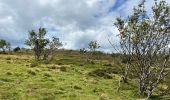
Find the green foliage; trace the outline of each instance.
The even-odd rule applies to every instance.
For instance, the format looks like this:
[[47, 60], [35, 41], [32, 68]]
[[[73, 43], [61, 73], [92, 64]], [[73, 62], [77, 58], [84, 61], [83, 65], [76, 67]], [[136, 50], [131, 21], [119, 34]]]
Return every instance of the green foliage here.
[[106, 79], [112, 79], [113, 74], [119, 74], [120, 70], [117, 68], [112, 67], [110, 66], [106, 66], [106, 67], [98, 69], [95, 70], [89, 73], [88, 74], [88, 75], [93, 76], [102, 77]]
[[4, 50], [3, 51], [4, 53], [6, 48], [7, 49], [10, 51], [11, 46], [10, 43], [3, 39], [0, 39], [0, 49]]
[[[53, 60], [53, 58], [55, 54], [56, 50], [63, 46], [63, 45], [59, 38], [55, 37], [52, 37], [52, 38], [51, 42], [50, 40], [48, 46], [44, 52], [44, 56], [43, 59], [47, 62], [45, 63], [49, 63], [49, 60]], [[52, 57], [49, 57], [50, 56]]]
[[50, 47], [56, 49], [57, 49], [62, 46], [63, 46], [63, 45], [59, 38], [55, 37], [52, 37], [52, 41], [50, 43]]
[[30, 67], [36, 67], [40, 64], [37, 62], [32, 62], [30, 65]]
[[79, 50], [80, 52], [80, 53], [84, 54], [88, 51], [84, 48], [83, 48]]
[[[170, 57], [166, 55], [170, 54], [163, 52], [170, 49], [168, 45], [170, 44], [169, 24], [170, 6], [163, 0], [161, 0], [158, 4], [157, 0], [155, 0], [155, 4], [152, 8], [152, 15], [148, 15], [147, 11], [145, 9], [145, 0], [140, 4], [139, 3], [138, 7], [134, 8], [134, 13], [127, 18], [128, 19], [117, 18], [115, 25], [118, 28], [119, 32], [121, 51], [122, 55], [123, 53], [122, 59], [122, 63], [125, 63], [126, 65], [124, 73], [124, 78], [122, 79], [127, 79], [128, 71], [132, 70], [133, 75], [138, 77], [139, 83], [139, 91], [141, 95], [144, 95], [146, 92], [148, 96], [148, 99], [157, 88], [161, 81], [165, 79], [167, 75], [166, 74], [166, 69], [167, 69]], [[159, 55], [164, 55], [162, 56]]]
[[40, 31], [36, 32], [33, 30], [29, 32], [29, 37], [27, 41], [26, 39], [26, 45], [33, 47], [34, 53], [35, 53], [35, 57], [38, 61], [39, 60], [43, 52], [45, 47], [46, 47], [49, 42], [49, 40], [45, 38], [45, 36], [47, 32], [45, 28], [39, 28], [39, 30]]
[[98, 41], [92, 41], [87, 45], [89, 45], [89, 49], [93, 52], [97, 50], [96, 49], [100, 48], [100, 45], [96, 42]]
[[30, 69], [26, 72], [31, 75], [36, 75], [36, 71], [32, 70], [34, 69]]
[[[3, 54], [0, 54], [0, 63], [1, 61], [0, 68], [0, 99], [4, 100], [9, 100], [14, 99], [19, 100], [23, 100], [27, 99], [32, 100], [54, 99], [58, 100], [98, 100], [101, 98], [111, 100], [123, 100], [144, 99], [137, 96], [137, 86], [136, 81], [130, 80], [129, 84], [125, 84], [121, 83], [120, 91], [117, 91], [119, 81], [120, 77], [119, 72], [120, 70], [118, 69], [119, 65], [112, 64], [108, 62], [110, 60], [114, 62], [116, 58], [109, 57], [111, 55], [104, 55], [109, 58], [105, 58], [98, 60], [100, 61], [95, 61], [95, 64], [92, 64], [80, 58], [85, 55], [79, 53], [79, 51], [71, 51], [76, 53], [71, 53], [68, 51], [62, 51], [62, 49], [56, 58], [54, 62], [50, 62], [49, 64], [45, 64], [39, 60], [39, 65], [35, 67], [29, 67], [30, 63], [35, 63], [32, 55], [21, 52], [19, 56], [18, 53], [8, 54], [8, 55], [12, 60], [10, 64], [6, 62], [7, 55]], [[102, 73], [106, 73], [113, 78], [112, 79], [96, 76], [89, 76], [88, 74], [98, 69], [102, 70], [101, 74]], [[67, 67], [65, 72], [59, 70], [61, 66]], [[62, 65], [58, 65], [61, 61]], [[83, 64], [83, 67], [78, 65]], [[165, 83], [168, 84], [169, 80]], [[168, 98], [162, 98], [165, 99], [170, 99]]]
[[0, 48], [4, 50], [4, 46], [5, 47], [7, 43], [6, 44], [6, 40], [0, 39]]
[[15, 52], [17, 52], [21, 50], [20, 47], [17, 47], [12, 50]]

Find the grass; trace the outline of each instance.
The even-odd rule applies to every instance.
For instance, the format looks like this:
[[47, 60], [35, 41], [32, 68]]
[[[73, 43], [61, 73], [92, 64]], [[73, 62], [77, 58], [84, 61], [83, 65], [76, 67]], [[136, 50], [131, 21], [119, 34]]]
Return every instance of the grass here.
[[[81, 55], [77, 54], [72, 54], [75, 56], [65, 55], [58, 55], [56, 59], [49, 64], [45, 64], [41, 62], [33, 62], [33, 56], [24, 54], [16, 55], [17, 54], [10, 55], [0, 54], [0, 100], [57, 100], [128, 100], [141, 99], [137, 95], [137, 88], [133, 81], [129, 84], [122, 84], [118, 92], [118, 87], [120, 76], [116, 73], [110, 73], [112, 78], [108, 79], [103, 77], [95, 76], [91, 76], [88, 74], [98, 69], [101, 69], [106, 67], [105, 65], [109, 66], [111, 65], [105, 63], [109, 63], [112, 58], [106, 57], [97, 61], [94, 61], [94, 63], [90, 63], [83, 59], [81, 59]], [[111, 66], [112, 67], [117, 67], [115, 66]], [[107, 58], [108, 60], [104, 59]]]

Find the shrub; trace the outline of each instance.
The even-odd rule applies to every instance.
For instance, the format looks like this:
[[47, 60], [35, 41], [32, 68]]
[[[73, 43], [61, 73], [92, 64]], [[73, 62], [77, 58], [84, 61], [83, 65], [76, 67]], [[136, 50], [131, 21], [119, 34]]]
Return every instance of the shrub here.
[[79, 86], [75, 85], [73, 88], [78, 90], [82, 90], [83, 89]]
[[30, 69], [26, 72], [31, 75], [36, 75], [36, 72], [34, 70]]
[[51, 74], [49, 72], [45, 72], [44, 75], [46, 77], [51, 77]]
[[112, 79], [112, 76], [108, 73], [110, 72], [106, 72], [108, 71], [104, 69], [99, 69], [95, 70], [89, 73], [88, 75], [96, 77], [102, 77], [106, 79]]
[[12, 72], [6, 72], [7, 75], [12, 75]]
[[11, 60], [11, 58], [9, 57], [7, 57], [6, 60]]
[[34, 62], [30, 64], [30, 67], [34, 67], [38, 66], [38, 63], [36, 62]]
[[17, 52], [21, 50], [20, 47], [17, 47], [12, 50], [15, 52]]
[[60, 69], [60, 71], [66, 72], [67, 70], [65, 66], [61, 66]]

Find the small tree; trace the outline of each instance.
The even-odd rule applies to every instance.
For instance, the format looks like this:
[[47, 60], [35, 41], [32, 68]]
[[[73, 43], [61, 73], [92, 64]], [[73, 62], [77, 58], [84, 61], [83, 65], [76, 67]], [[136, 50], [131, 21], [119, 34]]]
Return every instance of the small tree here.
[[45, 28], [39, 28], [39, 30], [40, 31], [36, 32], [33, 30], [29, 32], [29, 37], [27, 41], [26, 39], [26, 45], [31, 46], [33, 48], [35, 56], [35, 59], [40, 60], [42, 53], [43, 55], [44, 49], [47, 45], [49, 42], [49, 40], [45, 38], [45, 36], [47, 32]]
[[134, 8], [134, 13], [125, 20], [121, 18], [117, 18], [117, 22], [115, 24], [117, 27], [119, 31], [121, 50], [122, 54], [128, 58], [126, 66], [124, 72], [124, 76], [123, 80], [127, 82], [128, 71], [131, 70], [131, 73], [137, 77], [139, 81], [139, 91], [141, 95], [143, 95], [147, 92], [148, 98], [151, 97], [152, 93], [156, 90], [159, 84], [161, 84], [162, 80], [164, 80], [168, 74], [167, 70], [165, 69], [168, 67], [168, 63], [170, 63], [170, 55], [168, 51], [169, 49], [168, 45], [170, 44], [170, 28], [169, 23], [170, 8], [168, 4], [164, 1], [163, 0], [159, 2], [159, 3], [155, 0], [155, 4], [152, 9], [153, 16], [147, 14], [145, 10], [144, 2], [143, 2], [136, 8]]
[[21, 48], [19, 47], [17, 47], [12, 50], [15, 52], [17, 52], [21, 50]]
[[8, 41], [6, 44], [6, 48], [10, 53], [11, 49], [11, 45]]
[[92, 41], [88, 44], [89, 46], [90, 51], [94, 53], [96, 50], [96, 49], [100, 48], [100, 45], [96, 42], [98, 41]]
[[5, 52], [5, 48], [7, 47], [5, 47], [7, 44], [6, 40], [0, 39], [0, 47], [3, 51], [4, 52]]
[[50, 60], [52, 60], [55, 54], [54, 54], [57, 49], [63, 46], [63, 45], [59, 38], [53, 37], [52, 36], [52, 41], [49, 42], [48, 47], [47, 49], [46, 47], [46, 50], [44, 54], [44, 60], [48, 60], [49, 56], [50, 54], [51, 56]]
[[84, 54], [88, 51], [84, 48], [82, 48], [81, 50], [80, 48], [80, 53]]
[[10, 43], [3, 39], [0, 39], [0, 47], [3, 51], [4, 53], [6, 50], [7, 48], [9, 52], [11, 50], [11, 46]]
[[91, 52], [91, 59], [93, 55], [94, 55], [96, 51], [96, 49], [100, 48], [100, 45], [96, 42], [98, 41], [92, 41], [87, 45], [89, 45], [88, 49], [89, 48]]

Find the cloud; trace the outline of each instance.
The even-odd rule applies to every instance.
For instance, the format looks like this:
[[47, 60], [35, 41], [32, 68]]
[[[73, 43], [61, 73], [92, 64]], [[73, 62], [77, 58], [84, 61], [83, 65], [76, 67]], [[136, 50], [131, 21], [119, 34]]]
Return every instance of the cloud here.
[[[12, 46], [24, 46], [24, 42], [27, 37], [28, 31], [30, 30], [39, 28], [40, 26], [47, 28], [48, 32], [48, 37], [52, 36], [56, 36], [60, 38], [63, 42], [68, 45], [64, 45], [64, 48], [71, 49], [78, 49], [86, 47], [91, 40], [97, 40], [101, 46], [101, 50], [108, 51], [112, 51], [111, 47], [108, 41], [108, 38], [112, 40], [116, 44], [118, 44], [118, 39], [116, 36], [118, 33], [117, 29], [113, 25], [115, 18], [119, 16], [127, 16], [132, 13], [133, 6], [137, 5], [141, 0], [0, 0], [0, 38], [4, 38], [11, 42]], [[150, 0], [150, 2], [152, 1], [154, 0]], [[149, 6], [147, 2], [148, 7]]]

